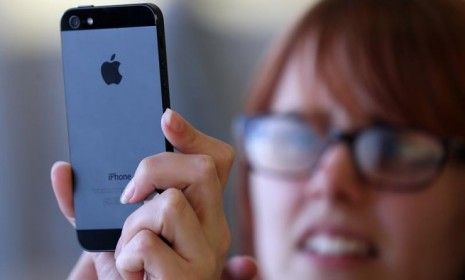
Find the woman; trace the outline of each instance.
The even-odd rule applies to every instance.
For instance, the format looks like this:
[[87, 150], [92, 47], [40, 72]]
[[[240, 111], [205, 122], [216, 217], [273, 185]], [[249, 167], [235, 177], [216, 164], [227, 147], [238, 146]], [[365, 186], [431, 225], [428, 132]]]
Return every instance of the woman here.
[[[465, 275], [465, 129], [465, 36], [465, 2], [457, 0], [329, 0], [321, 2], [304, 16], [268, 58], [250, 97], [245, 116], [238, 122], [237, 128], [245, 161], [243, 167], [241, 190], [244, 206], [241, 219], [246, 251], [256, 257], [260, 277], [266, 279], [459, 279]], [[218, 279], [228, 243], [220, 241], [228, 232], [221, 206], [221, 188], [226, 180], [232, 160], [232, 150], [225, 144], [197, 132], [176, 113], [169, 111], [161, 118], [165, 135], [183, 154], [153, 156], [139, 166], [132, 185], [123, 201], [137, 202], [152, 192], [155, 186], [189, 186], [181, 191], [170, 189], [143, 206], [127, 220], [116, 254], [116, 262], [106, 254], [94, 258], [94, 267], [90, 258], [84, 256], [74, 273], [97, 272], [107, 269], [128, 279], [141, 279], [144, 270], [150, 276], [171, 279]], [[52, 170], [52, 181], [62, 212], [70, 219], [73, 215], [69, 165], [59, 162]], [[252, 259], [235, 258], [226, 267], [232, 278], [251, 279], [255, 268]], [[196, 168], [198, 162], [203, 162], [200, 176], [180, 184], [155, 169], [174, 166], [189, 176], [189, 168]], [[201, 255], [195, 255], [182, 243], [189, 239], [197, 241]], [[157, 220], [157, 213], [171, 213], [179, 222], [167, 219]], [[159, 242], [160, 234], [175, 245], [169, 249]], [[176, 235], [180, 230], [192, 229], [185, 239]], [[174, 209], [188, 209], [185, 220]]]

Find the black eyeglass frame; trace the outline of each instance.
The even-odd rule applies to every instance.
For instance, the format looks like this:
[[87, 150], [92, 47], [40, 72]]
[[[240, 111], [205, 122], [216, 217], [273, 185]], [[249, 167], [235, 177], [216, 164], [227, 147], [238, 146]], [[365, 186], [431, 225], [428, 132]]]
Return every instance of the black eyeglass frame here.
[[[324, 153], [333, 145], [340, 142], [347, 145], [352, 163], [358, 175], [363, 181], [369, 181], [361, 170], [359, 162], [355, 157], [355, 145], [356, 141], [360, 135], [370, 130], [380, 128], [398, 134], [409, 132], [419, 133], [427, 137], [437, 143], [441, 149], [442, 153], [435, 168], [434, 174], [423, 182], [421, 182], [407, 188], [403, 187], [397, 188], [391, 186], [387, 187], [377, 183], [375, 189], [380, 191], [399, 192], [417, 192], [427, 188], [438, 176], [443, 170], [448, 162], [451, 160], [455, 162], [465, 163], [465, 143], [461, 139], [455, 138], [447, 138], [441, 137], [421, 128], [410, 126], [395, 126], [378, 120], [371, 125], [363, 128], [350, 131], [342, 131], [333, 129], [326, 135], [321, 138], [323, 144], [318, 151], [308, 173], [310, 174], [314, 170]], [[272, 118], [278, 118], [291, 119], [310, 127], [309, 122], [297, 114], [287, 114], [266, 113], [249, 116], [244, 114], [240, 115], [234, 120], [233, 129], [236, 143], [239, 148], [241, 154], [245, 153], [243, 147], [248, 127], [251, 122], [261, 119]], [[253, 171], [253, 168], [246, 159], [247, 166]]]

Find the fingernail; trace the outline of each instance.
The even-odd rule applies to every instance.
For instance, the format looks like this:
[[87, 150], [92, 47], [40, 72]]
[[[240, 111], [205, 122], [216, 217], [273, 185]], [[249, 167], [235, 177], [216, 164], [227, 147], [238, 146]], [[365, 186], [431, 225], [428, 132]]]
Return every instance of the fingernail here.
[[50, 170], [50, 176], [51, 180], [54, 180], [55, 178], [56, 173], [55, 172], [57, 167], [63, 163], [63, 161], [55, 161]]
[[130, 200], [134, 194], [135, 189], [134, 186], [133, 180], [131, 180], [126, 187], [123, 192], [120, 198], [120, 202], [123, 204], [127, 204]]
[[165, 124], [175, 132], [182, 132], [183, 128], [183, 124], [181, 119], [177, 115], [174, 111], [168, 108], [163, 115], [163, 120]]
[[57, 162], [54, 162], [51, 168], [51, 172], [52, 171], [62, 162], [58, 161], [55, 161]]
[[69, 219], [70, 222], [75, 229], [76, 226], [76, 222], [75, 218], [72, 217], [70, 218]]

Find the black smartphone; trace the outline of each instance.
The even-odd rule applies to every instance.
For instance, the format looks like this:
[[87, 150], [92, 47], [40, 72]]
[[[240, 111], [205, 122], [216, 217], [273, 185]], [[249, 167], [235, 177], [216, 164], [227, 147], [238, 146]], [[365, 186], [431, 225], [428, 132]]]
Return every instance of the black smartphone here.
[[169, 106], [169, 94], [163, 17], [159, 8], [152, 4], [135, 4], [133, 5], [103, 6], [98, 7], [88, 6], [69, 9], [62, 16], [61, 27], [62, 53], [70, 160], [73, 169], [74, 191], [74, 202], [77, 235], [80, 244], [86, 251], [111, 251], [115, 249], [125, 220], [139, 205], [122, 205], [119, 201], [122, 191], [132, 177], [140, 161], [147, 156], [174, 149], [161, 133], [160, 116]]

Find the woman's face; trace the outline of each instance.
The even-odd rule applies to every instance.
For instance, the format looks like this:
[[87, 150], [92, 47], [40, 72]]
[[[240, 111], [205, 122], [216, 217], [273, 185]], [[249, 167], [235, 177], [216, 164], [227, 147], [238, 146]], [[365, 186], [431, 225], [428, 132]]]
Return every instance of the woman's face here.
[[[463, 170], [448, 165], [435, 181], [425, 190], [415, 193], [404, 194], [375, 191], [368, 183], [361, 181], [354, 168], [348, 147], [343, 144], [335, 144], [325, 151], [311, 175], [306, 180], [289, 180], [267, 174], [251, 173], [250, 181], [255, 227], [255, 245], [262, 276], [266, 279], [455, 279], [465, 268], [465, 176]], [[297, 113], [308, 119], [310, 124], [324, 130], [335, 128], [342, 130], [349, 130], [366, 126], [372, 121], [354, 97], [353, 102], [343, 106], [331, 97], [324, 85], [319, 82], [312, 73], [305, 75], [311, 88], [303, 89], [301, 67], [292, 59], [286, 68], [270, 110], [275, 113]]]

